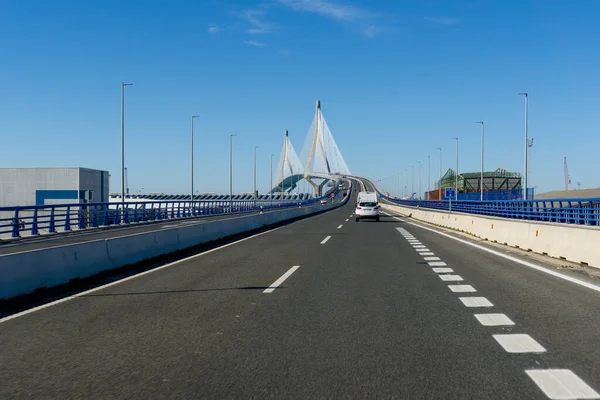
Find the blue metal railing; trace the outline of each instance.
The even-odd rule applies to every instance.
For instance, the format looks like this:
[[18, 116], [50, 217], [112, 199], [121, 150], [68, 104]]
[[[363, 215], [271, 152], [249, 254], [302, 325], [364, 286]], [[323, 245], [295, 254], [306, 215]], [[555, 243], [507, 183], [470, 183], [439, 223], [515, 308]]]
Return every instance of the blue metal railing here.
[[85, 203], [63, 204], [36, 206], [0, 207], [0, 238], [19, 238], [22, 234], [35, 235], [47, 233], [65, 232], [93, 228], [140, 223], [152, 221], [171, 220], [183, 218], [207, 216], [231, 213], [243, 213], [304, 206], [316, 203], [325, 197], [303, 200], [251, 200], [194, 201], [193, 205], [188, 201], [126, 201], [123, 209], [123, 203]]
[[513, 219], [593, 226], [600, 226], [600, 198], [586, 199], [555, 199], [533, 200], [479, 201], [435, 201], [403, 200], [385, 196], [380, 191], [379, 196], [393, 203], [407, 206], [458, 212]]

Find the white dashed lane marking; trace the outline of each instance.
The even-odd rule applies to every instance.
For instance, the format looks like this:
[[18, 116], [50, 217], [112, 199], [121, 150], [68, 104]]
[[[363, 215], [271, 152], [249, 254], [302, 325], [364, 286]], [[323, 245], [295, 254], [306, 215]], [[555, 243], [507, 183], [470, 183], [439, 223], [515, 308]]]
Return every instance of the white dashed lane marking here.
[[485, 326], [496, 326], [511, 325], [515, 325], [513, 321], [508, 318], [505, 314], [499, 313], [491, 313], [487, 314], [475, 314], [475, 316], [480, 323]]
[[420, 249], [416, 249], [416, 251], [421, 252], [430, 252], [430, 250], [426, 248], [418, 248]]
[[454, 272], [452, 268], [433, 268], [433, 271], [437, 273], [450, 273]]
[[417, 244], [413, 245], [413, 248], [418, 249], [426, 248], [427, 247], [421, 244], [415, 245]]
[[343, 225], [339, 225], [337, 228], [337, 229], [341, 229]]
[[469, 285], [450, 285], [447, 287], [449, 287], [451, 291], [456, 293], [469, 292], [476, 292], [476, 290], [473, 286]]
[[432, 267], [441, 267], [446, 266], [448, 265], [444, 262], [440, 261], [432, 261], [427, 263]]
[[297, 269], [301, 266], [297, 265], [291, 268], [272, 284], [266, 289], [262, 292], [266, 294], [267, 294], [271, 293], [297, 270]]
[[420, 255], [425, 256], [433, 256], [436, 255], [432, 252], [421, 252]]
[[461, 302], [467, 307], [492, 307], [493, 305], [491, 302], [484, 297], [460, 297]]
[[546, 370], [526, 370], [525, 372], [542, 391], [551, 399], [600, 399], [600, 395], [575, 374], [571, 370], [565, 369], [550, 369]]
[[438, 261], [441, 259], [438, 257], [424, 257], [424, 260], [427, 261]]
[[332, 236], [327, 236], [322, 242], [321, 240], [321, 244], [325, 244], [331, 237]]
[[438, 275], [442, 281], [461, 281], [463, 280], [461, 276], [457, 275]]
[[546, 352], [546, 349], [542, 346], [530, 336], [526, 334], [499, 334], [491, 336], [504, 348], [504, 350], [510, 353], [537, 353]]

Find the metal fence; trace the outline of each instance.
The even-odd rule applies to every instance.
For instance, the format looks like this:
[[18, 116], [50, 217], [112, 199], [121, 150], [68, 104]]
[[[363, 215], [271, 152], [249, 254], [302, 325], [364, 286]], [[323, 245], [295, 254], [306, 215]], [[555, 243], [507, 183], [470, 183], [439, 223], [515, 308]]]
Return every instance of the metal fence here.
[[[523, 189], [513, 189], [509, 190], [503, 190], [483, 191], [483, 200], [486, 201], [517, 200], [523, 200]], [[471, 201], [476, 201], [480, 200], [481, 196], [481, 192], [477, 191], [472, 191], [468, 192], [460, 192], [458, 195], [458, 200]], [[527, 199], [534, 199], [534, 188], [527, 188]]]
[[305, 206], [319, 202], [324, 198], [314, 198], [306, 200], [278, 201], [262, 200], [228, 201], [194, 201], [192, 205], [191, 201], [130, 201], [123, 203], [81, 203], [36, 206], [0, 207], [0, 238], [17, 238], [26, 235], [37, 235], [49, 233], [64, 232], [119, 225], [124, 225], [154, 221], [171, 220], [183, 218], [207, 216], [232, 213], [243, 213]]
[[489, 216], [522, 220], [593, 226], [600, 226], [600, 199], [561, 199], [498, 201], [430, 201], [403, 200], [387, 197], [380, 193], [380, 196], [393, 203], [408, 206], [448, 211], [452, 211]]

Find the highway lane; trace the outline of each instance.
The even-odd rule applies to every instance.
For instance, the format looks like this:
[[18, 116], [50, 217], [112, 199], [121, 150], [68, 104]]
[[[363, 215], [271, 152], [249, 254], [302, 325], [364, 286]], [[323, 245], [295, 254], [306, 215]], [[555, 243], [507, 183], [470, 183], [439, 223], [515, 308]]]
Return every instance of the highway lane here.
[[[596, 372], [600, 370], [597, 333], [600, 323], [592, 311], [600, 304], [599, 294], [515, 265], [426, 230], [391, 218], [382, 218], [382, 222], [352, 221], [353, 201], [347, 206], [295, 223], [60, 304], [0, 323], [0, 377], [0, 398], [234, 398], [239, 397], [316, 398], [365, 397], [424, 398], [549, 398], [524, 371], [528, 369], [569, 368], [596, 391], [600, 386]], [[509, 353], [491, 335], [501, 333], [527, 333], [547, 350], [543, 353]], [[474, 313], [505, 313], [516, 325], [490, 327], [481, 324]], [[458, 297], [486, 297], [494, 307], [467, 308]], [[448, 286], [471, 285], [477, 292], [454, 293]], [[287, 278], [269, 293], [263, 292], [287, 273]], [[441, 275], [460, 275], [462, 281], [443, 281]], [[446, 262], [446, 266], [430, 266], [427, 262]], [[453, 268], [451, 273], [432, 268]], [[551, 382], [545, 376], [539, 382]]]

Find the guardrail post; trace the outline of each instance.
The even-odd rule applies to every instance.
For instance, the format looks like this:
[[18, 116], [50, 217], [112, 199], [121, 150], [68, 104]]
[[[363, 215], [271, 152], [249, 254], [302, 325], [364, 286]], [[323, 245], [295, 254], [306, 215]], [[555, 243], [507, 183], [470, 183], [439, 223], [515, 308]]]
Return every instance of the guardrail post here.
[[13, 221], [12, 237], [15, 238], [20, 237], [20, 231], [19, 214], [19, 210], [17, 209], [15, 209]]
[[92, 208], [92, 212], [91, 223], [92, 227], [96, 228], [98, 225], [98, 214], [97, 209], [98, 211], [98, 206], [93, 206]]
[[147, 221], [146, 210], [146, 205], [144, 202], [142, 205], [142, 222], [146, 222]]
[[177, 209], [177, 218], [180, 218], [181, 216], [181, 202], [178, 202]]
[[70, 221], [70, 206], [67, 206], [66, 210], [65, 221], [64, 229], [65, 231], [69, 231], [71, 230]]
[[55, 225], [55, 209], [53, 206], [51, 209], [50, 216], [49, 227], [49, 231], [50, 233], [54, 233], [56, 232]]
[[34, 210], [32, 221], [31, 234], [33, 235], [37, 235], [39, 234], [38, 227], [38, 209], [37, 206]]
[[85, 229], [85, 207], [80, 206], [79, 208], [78, 219], [78, 228], [81, 229]]

